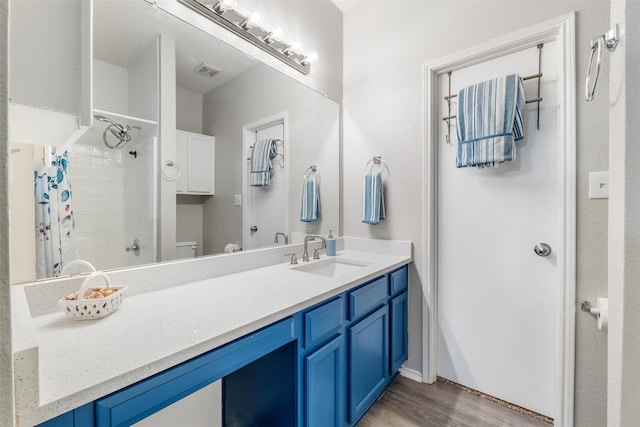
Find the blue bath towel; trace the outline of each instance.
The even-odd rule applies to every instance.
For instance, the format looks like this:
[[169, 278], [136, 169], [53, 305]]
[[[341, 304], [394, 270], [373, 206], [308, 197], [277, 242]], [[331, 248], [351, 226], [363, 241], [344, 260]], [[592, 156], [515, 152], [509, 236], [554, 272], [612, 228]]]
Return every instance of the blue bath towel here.
[[516, 154], [515, 142], [521, 140], [524, 136], [524, 115], [525, 99], [522, 79], [516, 74], [506, 76], [490, 80], [461, 89], [458, 96], [457, 132], [458, 140], [456, 166], [459, 168], [472, 166], [480, 168], [493, 167], [505, 162], [511, 162], [515, 160]]
[[385, 211], [383, 185], [381, 172], [374, 173], [366, 173], [364, 176], [363, 201], [363, 218], [361, 222], [374, 225], [385, 219]]
[[316, 176], [305, 178], [303, 185], [301, 209], [300, 221], [305, 222], [314, 222], [318, 220], [321, 214], [319, 190], [319, 184]]
[[250, 161], [251, 168], [250, 181], [250, 186], [263, 187], [268, 187], [270, 184], [270, 178], [272, 166], [271, 158], [277, 155], [277, 139], [268, 139], [266, 140], [258, 141], [253, 146]]

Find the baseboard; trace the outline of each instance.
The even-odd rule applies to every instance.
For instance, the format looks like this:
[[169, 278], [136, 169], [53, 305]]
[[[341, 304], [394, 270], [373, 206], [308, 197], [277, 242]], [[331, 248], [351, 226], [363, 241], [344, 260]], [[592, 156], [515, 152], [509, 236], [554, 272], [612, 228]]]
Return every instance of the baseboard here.
[[404, 377], [420, 383], [424, 382], [423, 381], [421, 372], [417, 371], [416, 370], [404, 367], [399, 368], [399, 374]]

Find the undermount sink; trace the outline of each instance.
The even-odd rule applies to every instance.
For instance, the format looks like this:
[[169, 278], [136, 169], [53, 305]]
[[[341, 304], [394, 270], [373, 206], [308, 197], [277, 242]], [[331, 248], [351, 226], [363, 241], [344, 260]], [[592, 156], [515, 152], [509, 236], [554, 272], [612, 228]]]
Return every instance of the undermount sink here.
[[292, 268], [293, 270], [320, 275], [328, 277], [334, 277], [357, 270], [370, 264], [369, 263], [353, 260], [341, 258], [327, 258], [318, 261], [313, 260], [308, 263]]

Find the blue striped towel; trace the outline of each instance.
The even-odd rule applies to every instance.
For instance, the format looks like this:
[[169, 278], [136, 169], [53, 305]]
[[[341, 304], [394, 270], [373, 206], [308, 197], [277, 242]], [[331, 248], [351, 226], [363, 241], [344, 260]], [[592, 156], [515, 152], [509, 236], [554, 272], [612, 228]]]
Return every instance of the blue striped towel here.
[[319, 191], [319, 184], [316, 176], [305, 178], [303, 185], [301, 209], [300, 221], [305, 222], [314, 222], [318, 220], [321, 213]]
[[252, 149], [250, 161], [251, 168], [250, 181], [250, 186], [263, 187], [268, 187], [270, 184], [270, 178], [272, 166], [271, 158], [277, 154], [277, 139], [266, 139], [255, 143]]
[[364, 176], [363, 203], [363, 217], [362, 222], [368, 224], [378, 224], [380, 220], [385, 220], [385, 211], [383, 185], [381, 172], [377, 172], [375, 173], [366, 173]]
[[515, 160], [516, 154], [515, 142], [521, 140], [524, 136], [524, 115], [525, 99], [522, 79], [516, 73], [479, 83], [460, 90], [458, 97], [457, 132], [458, 139], [457, 168], [472, 166], [480, 168], [493, 167], [505, 162], [511, 162]]

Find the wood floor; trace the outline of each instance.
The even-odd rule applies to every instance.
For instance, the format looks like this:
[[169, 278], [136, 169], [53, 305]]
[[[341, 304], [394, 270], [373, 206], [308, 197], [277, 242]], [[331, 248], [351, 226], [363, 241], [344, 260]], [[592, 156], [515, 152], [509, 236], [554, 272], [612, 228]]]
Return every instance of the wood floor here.
[[538, 426], [550, 427], [547, 422], [522, 413], [497, 403], [475, 395], [454, 386], [439, 381], [433, 384], [419, 383], [399, 376], [356, 426], [358, 427], [379, 427], [450, 426], [515, 426], [519, 427]]

